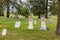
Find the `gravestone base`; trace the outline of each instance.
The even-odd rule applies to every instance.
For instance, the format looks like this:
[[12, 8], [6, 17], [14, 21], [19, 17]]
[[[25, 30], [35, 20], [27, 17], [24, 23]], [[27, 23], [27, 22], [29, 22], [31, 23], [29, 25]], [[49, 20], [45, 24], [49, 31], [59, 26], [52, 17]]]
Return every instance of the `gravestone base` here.
[[41, 27], [40, 30], [47, 30], [47, 28], [43, 27]]
[[14, 18], [18, 18], [20, 17], [14, 16]]
[[33, 29], [33, 22], [30, 21], [29, 24], [28, 29]]
[[28, 29], [33, 29], [33, 26], [29, 26]]

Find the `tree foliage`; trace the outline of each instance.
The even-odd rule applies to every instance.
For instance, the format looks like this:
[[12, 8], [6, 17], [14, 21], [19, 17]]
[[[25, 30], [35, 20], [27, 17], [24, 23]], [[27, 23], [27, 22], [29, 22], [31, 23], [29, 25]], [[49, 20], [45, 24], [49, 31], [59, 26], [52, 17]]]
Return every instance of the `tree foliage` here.
[[2, 0], [0, 0], [0, 16], [4, 16], [3, 9], [3, 5]]
[[57, 0], [52, 0], [52, 2], [50, 6], [50, 10], [51, 14], [56, 15], [58, 11], [57, 7], [58, 9], [58, 4]]
[[46, 1], [48, 0], [44, 1], [46, 0], [39, 0], [37, 1], [30, 1], [30, 2], [33, 7], [31, 9], [34, 14], [34, 15], [38, 15], [40, 19], [40, 17], [41, 14], [46, 14], [46, 6], [47, 8]]

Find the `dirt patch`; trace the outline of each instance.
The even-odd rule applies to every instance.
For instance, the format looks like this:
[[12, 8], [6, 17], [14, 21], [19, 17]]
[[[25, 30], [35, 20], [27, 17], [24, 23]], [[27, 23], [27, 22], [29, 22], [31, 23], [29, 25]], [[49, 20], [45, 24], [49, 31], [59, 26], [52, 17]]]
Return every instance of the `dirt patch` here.
[[8, 25], [0, 25], [0, 28], [4, 28]]
[[24, 40], [22, 37], [20, 40]]
[[0, 26], [2, 26], [1, 24]]

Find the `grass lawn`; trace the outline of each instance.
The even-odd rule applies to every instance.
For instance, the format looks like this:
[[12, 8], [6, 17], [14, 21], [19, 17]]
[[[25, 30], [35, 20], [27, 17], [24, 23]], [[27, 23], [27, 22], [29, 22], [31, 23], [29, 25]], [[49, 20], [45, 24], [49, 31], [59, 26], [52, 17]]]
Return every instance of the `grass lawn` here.
[[[40, 26], [40, 19], [37, 19], [37, 23], [38, 24], [34, 25], [34, 29], [33, 30], [29, 30], [28, 27], [28, 19], [14, 19], [10, 18], [10, 19], [2, 17], [0, 17], [0, 40], [60, 40], [60, 36], [58, 36], [55, 34], [57, 21], [57, 17], [55, 15], [53, 18], [53, 23], [48, 23], [48, 18], [46, 22], [47, 22], [47, 27], [50, 29], [46, 31], [39, 30]], [[21, 21], [21, 27], [17, 29], [15, 28], [14, 27], [16, 21]], [[7, 29], [7, 35], [6, 36], [2, 36], [1, 34], [4, 27], [5, 28]]]

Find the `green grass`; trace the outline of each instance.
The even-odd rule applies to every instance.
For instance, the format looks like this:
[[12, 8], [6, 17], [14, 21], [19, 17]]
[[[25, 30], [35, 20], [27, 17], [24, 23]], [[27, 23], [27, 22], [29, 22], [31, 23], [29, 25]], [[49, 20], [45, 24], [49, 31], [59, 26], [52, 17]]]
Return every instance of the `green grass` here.
[[[58, 36], [55, 34], [57, 21], [57, 17], [55, 16], [54, 15], [53, 20], [54, 22], [50, 24], [49, 22], [48, 24], [48, 18], [46, 22], [47, 22], [47, 27], [50, 29], [46, 31], [39, 30], [40, 26], [40, 19], [37, 19], [37, 23], [38, 24], [34, 25], [34, 29], [33, 30], [29, 30], [28, 27], [28, 19], [18, 19], [8, 18], [0, 17], [0, 40], [60, 40], [60, 36]], [[14, 27], [16, 21], [21, 21], [21, 27], [17, 29]], [[8, 29], [7, 30], [7, 34], [8, 35], [4, 36], [1, 35], [3, 27], [4, 28]]]

